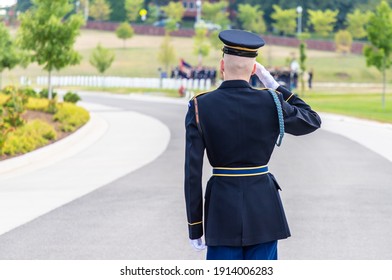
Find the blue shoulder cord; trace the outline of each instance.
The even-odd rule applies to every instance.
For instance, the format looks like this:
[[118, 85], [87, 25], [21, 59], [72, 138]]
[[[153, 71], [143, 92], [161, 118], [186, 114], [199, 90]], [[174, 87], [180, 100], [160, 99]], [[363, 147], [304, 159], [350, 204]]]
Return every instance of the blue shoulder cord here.
[[278, 116], [280, 132], [278, 139], [276, 143], [277, 146], [280, 146], [282, 142], [285, 130], [284, 129], [284, 120], [282, 106], [276, 92], [270, 89], [268, 89], [268, 90], [272, 96], [276, 105]]

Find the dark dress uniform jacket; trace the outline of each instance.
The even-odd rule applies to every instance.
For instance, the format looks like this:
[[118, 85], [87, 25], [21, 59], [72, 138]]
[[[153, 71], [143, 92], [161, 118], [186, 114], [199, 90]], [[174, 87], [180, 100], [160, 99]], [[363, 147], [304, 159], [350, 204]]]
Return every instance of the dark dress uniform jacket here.
[[[186, 119], [185, 196], [190, 239], [200, 238], [203, 234], [203, 205], [202, 170], [204, 151], [205, 149], [210, 163], [213, 167], [237, 168], [262, 166], [268, 164], [279, 134], [279, 124], [277, 110], [272, 95], [266, 90], [253, 89], [248, 82], [241, 80], [231, 80], [223, 82], [219, 88], [215, 90], [197, 97], [199, 120], [201, 128], [200, 134], [196, 121], [194, 100], [190, 101]], [[290, 237], [290, 233], [279, 194], [280, 187], [271, 173], [262, 175], [252, 176], [230, 177], [212, 176], [208, 182], [205, 192], [204, 217], [204, 228], [207, 246], [247, 246]], [[311, 110], [310, 106], [283, 87], [276, 89], [284, 112], [285, 132], [295, 135], [302, 135], [312, 132], [320, 127], [321, 121], [317, 113]]]

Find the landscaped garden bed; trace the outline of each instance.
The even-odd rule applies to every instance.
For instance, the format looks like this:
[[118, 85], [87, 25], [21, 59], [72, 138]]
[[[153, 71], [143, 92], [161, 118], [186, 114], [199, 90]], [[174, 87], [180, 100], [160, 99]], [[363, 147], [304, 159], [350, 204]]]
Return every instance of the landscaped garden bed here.
[[29, 88], [18, 89], [9, 85], [0, 92], [0, 160], [4, 160], [16, 156], [27, 153], [59, 140], [74, 132], [89, 121], [89, 112], [75, 103], [81, 99], [76, 93], [68, 93], [63, 97], [64, 101], [59, 102], [55, 93], [53, 99], [48, 99], [46, 90], [37, 92]]

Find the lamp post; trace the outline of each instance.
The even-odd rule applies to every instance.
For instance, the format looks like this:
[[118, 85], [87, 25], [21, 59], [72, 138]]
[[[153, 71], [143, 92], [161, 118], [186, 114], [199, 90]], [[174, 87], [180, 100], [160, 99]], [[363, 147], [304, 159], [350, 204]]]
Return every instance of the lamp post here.
[[300, 35], [302, 30], [302, 16], [303, 8], [300, 6], [298, 6], [296, 10], [298, 14], [298, 19], [297, 30], [297, 34]]
[[80, 1], [76, 1], [75, 4], [76, 13], [79, 13]]
[[201, 16], [201, 8], [202, 2], [201, 0], [197, 0], [196, 3], [197, 14], [196, 19], [196, 23], [199, 23]]
[[89, 15], [89, 0], [87, 0], [85, 1], [84, 12], [84, 16], [86, 23], [87, 23]]

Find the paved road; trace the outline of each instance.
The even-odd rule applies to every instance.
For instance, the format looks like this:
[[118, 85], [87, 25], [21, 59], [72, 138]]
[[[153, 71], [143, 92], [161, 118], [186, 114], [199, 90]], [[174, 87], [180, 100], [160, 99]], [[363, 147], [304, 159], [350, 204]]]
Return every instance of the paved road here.
[[[170, 131], [171, 139], [164, 153], [151, 163], [36, 219], [0, 236], [0, 259], [204, 259], [204, 253], [197, 253], [190, 249], [188, 242], [182, 187], [183, 180], [184, 118], [186, 107], [182, 104], [159, 103], [103, 97], [85, 96], [83, 101], [117, 107], [125, 111], [139, 112], [154, 117], [166, 124]], [[280, 259], [392, 259], [392, 240], [389, 235], [392, 228], [392, 202], [392, 163], [386, 159], [355, 142], [339, 135], [321, 130], [311, 135], [299, 138], [286, 136], [282, 147], [277, 149], [270, 165], [283, 190], [281, 194], [293, 236], [279, 243]], [[210, 173], [207, 165], [205, 169], [206, 179]]]

